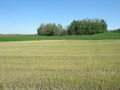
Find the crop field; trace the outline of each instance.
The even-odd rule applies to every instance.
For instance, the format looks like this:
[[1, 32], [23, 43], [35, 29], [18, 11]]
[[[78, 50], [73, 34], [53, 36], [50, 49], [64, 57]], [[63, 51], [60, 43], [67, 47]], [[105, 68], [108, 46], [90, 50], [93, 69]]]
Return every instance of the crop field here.
[[33, 40], [31, 41], [36, 40], [104, 40], [108, 39], [106, 40], [111, 39], [120, 39], [120, 33], [100, 33], [102, 34], [88, 35], [74, 35], [60, 36], [47, 36], [33, 35], [0, 35], [0, 42], [13, 41], [30, 41]]
[[117, 40], [53, 40], [23, 41], [1, 42], [0, 43], [0, 90], [120, 90], [120, 39], [115, 39]]

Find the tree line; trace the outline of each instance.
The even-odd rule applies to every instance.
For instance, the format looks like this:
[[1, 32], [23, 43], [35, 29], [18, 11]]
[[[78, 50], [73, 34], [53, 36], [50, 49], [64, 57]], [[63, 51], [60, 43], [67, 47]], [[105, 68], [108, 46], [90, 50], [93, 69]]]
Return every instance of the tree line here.
[[115, 29], [110, 31], [110, 32], [119, 33], [120, 33], [120, 27], [119, 29]]
[[49, 23], [51, 24], [41, 24], [37, 30], [39, 36], [40, 35], [45, 35], [49, 36], [58, 35], [89, 35], [102, 33], [107, 32], [107, 24], [104, 19], [85, 19], [83, 20], [73, 20], [69, 26], [65, 30], [61, 24], [56, 25], [55, 23], [53, 24]]

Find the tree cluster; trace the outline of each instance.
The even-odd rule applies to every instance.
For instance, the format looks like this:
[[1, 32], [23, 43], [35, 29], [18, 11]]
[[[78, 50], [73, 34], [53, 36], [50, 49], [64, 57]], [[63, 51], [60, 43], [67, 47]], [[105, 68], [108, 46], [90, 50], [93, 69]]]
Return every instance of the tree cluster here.
[[38, 34], [41, 35], [53, 36], [54, 35], [67, 35], [67, 31], [63, 29], [62, 25], [58, 24], [59, 25], [53, 24], [49, 23], [51, 24], [41, 24], [39, 28], [37, 30]]
[[119, 29], [111, 30], [110, 32], [120, 33], [120, 27]]
[[58, 24], [59, 25], [53, 24], [41, 24], [39, 28], [37, 30], [39, 35], [45, 35], [49, 36], [58, 35], [86, 35], [90, 34], [89, 35], [101, 33], [107, 32], [107, 25], [104, 19], [85, 19], [83, 20], [73, 20], [73, 22], [68, 26], [66, 30], [64, 29], [63, 29], [62, 25]]
[[78, 35], [84, 35], [91, 34], [89, 35], [94, 34], [103, 33], [107, 31], [107, 24], [106, 23], [103, 19], [99, 20], [101, 19], [96, 19], [90, 20], [92, 19], [87, 19], [85, 20], [84, 20], [80, 21], [82, 20], [78, 21], [74, 20], [70, 25], [68, 28], [68, 34], [71, 35], [75, 34]]

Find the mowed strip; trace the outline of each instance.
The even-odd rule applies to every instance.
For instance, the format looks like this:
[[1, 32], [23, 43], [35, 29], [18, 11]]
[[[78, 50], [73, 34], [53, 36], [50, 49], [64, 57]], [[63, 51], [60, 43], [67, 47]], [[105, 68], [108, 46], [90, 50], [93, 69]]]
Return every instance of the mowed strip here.
[[97, 89], [101, 88], [106, 89], [119, 89], [120, 87], [120, 40], [44, 40], [40, 41], [36, 41], [4, 42], [0, 42], [0, 65], [1, 63], [0, 69], [1, 73], [0, 74], [1, 75], [0, 82], [0, 87], [3, 88], [9, 89], [10, 87], [11, 89], [18, 88], [16, 89], [22, 88], [26, 90], [27, 89], [35, 89], [37, 90], [38, 88], [43, 89], [64, 89], [68, 90], [72, 89]]

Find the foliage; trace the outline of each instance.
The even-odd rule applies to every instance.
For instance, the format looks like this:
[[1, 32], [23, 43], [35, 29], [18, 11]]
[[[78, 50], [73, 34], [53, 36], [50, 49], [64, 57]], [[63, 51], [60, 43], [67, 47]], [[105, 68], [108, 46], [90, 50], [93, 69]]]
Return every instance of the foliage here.
[[78, 20], [80, 21], [75, 20], [69, 25], [68, 30], [68, 34], [71, 35], [75, 34], [76, 35], [84, 35], [91, 34], [89, 35], [94, 34], [103, 33], [107, 31], [107, 25], [104, 19], [92, 19], [94, 20], [90, 19], [85, 19], [87, 20]]
[[[39, 28], [37, 30], [39, 35], [45, 35], [49, 36], [60, 35], [65, 35], [67, 32], [62, 28], [62, 25], [58, 24], [59, 25], [53, 24], [49, 23], [51, 24], [41, 24]], [[65, 31], [66, 33], [64, 33]]]
[[107, 32], [107, 25], [104, 19], [99, 19], [95, 18], [97, 19], [91, 19], [77, 20], [73, 20], [73, 21], [67, 28], [67, 30], [63, 29], [62, 26], [63, 25], [58, 24], [57, 26], [54, 22], [54, 24], [49, 23], [51, 24], [41, 24], [39, 28], [37, 29], [38, 33], [38, 35], [45, 35], [49, 36], [58, 35], [86, 35], [90, 34], [89, 35], [102, 33]]
[[112, 30], [109, 32], [120, 33], [120, 29], [114, 29], [116, 30]]

